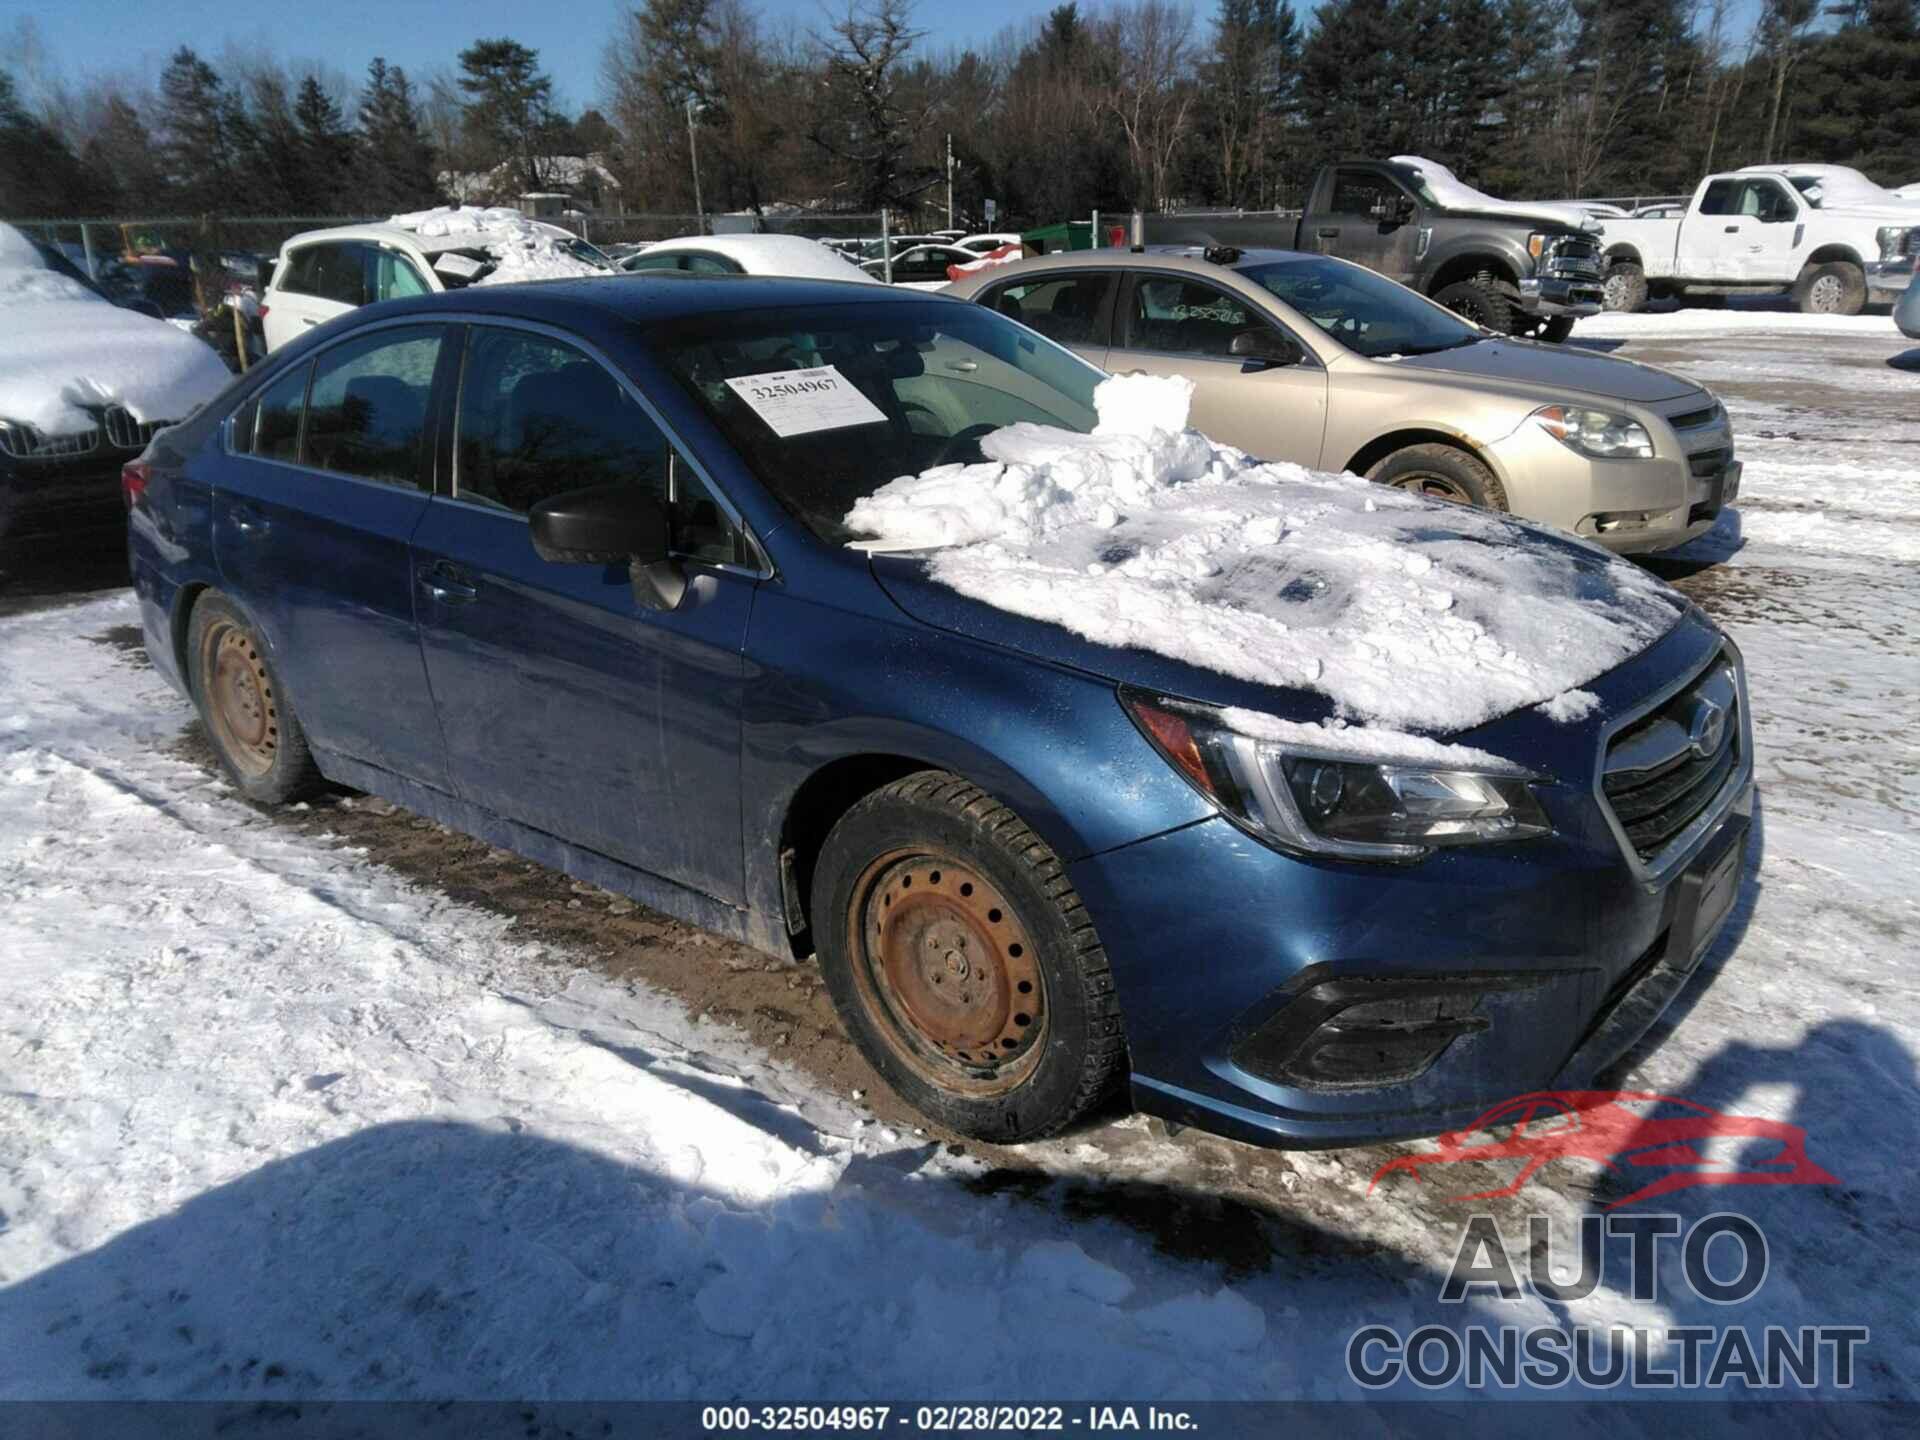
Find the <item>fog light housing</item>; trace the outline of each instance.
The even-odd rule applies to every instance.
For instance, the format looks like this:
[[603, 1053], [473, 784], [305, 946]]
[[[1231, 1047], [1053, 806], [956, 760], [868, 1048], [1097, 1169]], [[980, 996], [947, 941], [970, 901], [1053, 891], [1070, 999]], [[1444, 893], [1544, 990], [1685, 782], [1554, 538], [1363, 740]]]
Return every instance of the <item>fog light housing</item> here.
[[1488, 1030], [1493, 1021], [1475, 1011], [1487, 993], [1531, 988], [1547, 981], [1545, 976], [1505, 973], [1455, 977], [1324, 980], [1305, 988], [1263, 1021], [1238, 1031], [1229, 1044], [1229, 1059], [1242, 1071], [1275, 1084], [1312, 1089], [1354, 1089], [1407, 1083], [1423, 1075], [1458, 1038]]

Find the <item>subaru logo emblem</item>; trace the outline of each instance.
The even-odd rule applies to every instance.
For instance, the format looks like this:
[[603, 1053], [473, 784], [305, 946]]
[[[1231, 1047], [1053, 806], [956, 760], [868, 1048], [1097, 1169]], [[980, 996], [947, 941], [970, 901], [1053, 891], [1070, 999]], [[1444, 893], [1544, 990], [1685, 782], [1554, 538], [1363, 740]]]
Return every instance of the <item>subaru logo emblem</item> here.
[[1726, 708], [1711, 699], [1702, 697], [1696, 702], [1689, 728], [1689, 744], [1694, 754], [1702, 759], [1710, 758], [1718, 752], [1723, 742], [1727, 718]]

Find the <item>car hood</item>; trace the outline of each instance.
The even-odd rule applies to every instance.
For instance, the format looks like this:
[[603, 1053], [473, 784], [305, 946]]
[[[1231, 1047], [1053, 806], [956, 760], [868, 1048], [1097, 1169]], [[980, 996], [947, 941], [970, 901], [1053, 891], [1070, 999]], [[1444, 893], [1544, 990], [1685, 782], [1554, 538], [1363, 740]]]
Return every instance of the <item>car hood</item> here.
[[1698, 384], [1654, 367], [1572, 348], [1494, 339], [1434, 354], [1411, 356], [1392, 362], [1397, 369], [1503, 382], [1533, 392], [1563, 394], [1570, 391], [1635, 404], [1659, 403], [1699, 393]]
[[945, 466], [890, 482], [852, 507], [845, 525], [866, 540], [874, 576], [900, 609], [926, 624], [1125, 684], [1301, 722], [1330, 720], [1400, 737], [1453, 735], [1530, 705], [1575, 720], [1590, 701], [1571, 692], [1649, 646], [1674, 626], [1686, 602], [1644, 572], [1584, 542], [1505, 516], [1429, 501], [1360, 480], [1250, 460], [1181, 428], [1191, 385], [1161, 377], [1118, 376], [1098, 387], [1101, 424], [1088, 436], [1030, 424], [1008, 427], [983, 439], [983, 463]]
[[[209, 345], [171, 324], [112, 305], [50, 272], [0, 270], [0, 330], [7, 338], [0, 350], [0, 419], [28, 425], [45, 435], [78, 434], [95, 427], [99, 408], [121, 405], [141, 423], [182, 420], [220, 391], [232, 377]], [[70, 293], [48, 283], [57, 281], [71, 287]]]

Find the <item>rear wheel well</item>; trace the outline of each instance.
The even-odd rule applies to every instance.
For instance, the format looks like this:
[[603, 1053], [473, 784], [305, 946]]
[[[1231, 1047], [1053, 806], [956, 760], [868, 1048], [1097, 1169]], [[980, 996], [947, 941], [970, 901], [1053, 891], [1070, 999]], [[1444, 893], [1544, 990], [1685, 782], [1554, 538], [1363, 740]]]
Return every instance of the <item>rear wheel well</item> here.
[[912, 773], [943, 767], [923, 759], [891, 754], [863, 754], [836, 759], [808, 776], [789, 801], [780, 834], [779, 853], [783, 889], [790, 914], [798, 915], [804, 922], [798, 933], [788, 933], [797, 958], [812, 953], [811, 899], [816, 862], [826, 839], [840, 819], [863, 798]]
[[1459, 450], [1484, 465], [1489, 463], [1474, 447], [1457, 436], [1438, 431], [1411, 429], [1383, 435], [1370, 442], [1345, 463], [1344, 470], [1363, 476], [1377, 463], [1391, 454], [1414, 445], [1439, 444]]
[[1427, 295], [1434, 295], [1449, 285], [1462, 282], [1475, 282], [1484, 276], [1493, 281], [1513, 284], [1515, 277], [1510, 267], [1498, 257], [1490, 254], [1475, 254], [1455, 257], [1444, 263], [1430, 278], [1427, 285]]
[[200, 597], [213, 587], [203, 583], [193, 583], [182, 587], [175, 601], [170, 623], [172, 652], [178, 674], [184, 684], [190, 684], [188, 664], [188, 639], [192, 612]]
[[1845, 263], [1864, 268], [1861, 257], [1847, 246], [1835, 244], [1820, 247], [1809, 258], [1808, 265], [1816, 265], [1830, 263]]

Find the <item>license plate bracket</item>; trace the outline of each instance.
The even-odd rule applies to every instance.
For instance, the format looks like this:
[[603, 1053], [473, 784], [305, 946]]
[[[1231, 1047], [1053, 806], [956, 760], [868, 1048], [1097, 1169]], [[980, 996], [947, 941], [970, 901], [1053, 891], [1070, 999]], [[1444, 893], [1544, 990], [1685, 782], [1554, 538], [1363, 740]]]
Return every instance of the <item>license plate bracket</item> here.
[[1714, 843], [1676, 882], [1677, 898], [1664, 962], [1688, 973], [1694, 968], [1730, 913], [1740, 888], [1748, 823], [1746, 816], [1734, 814]]

